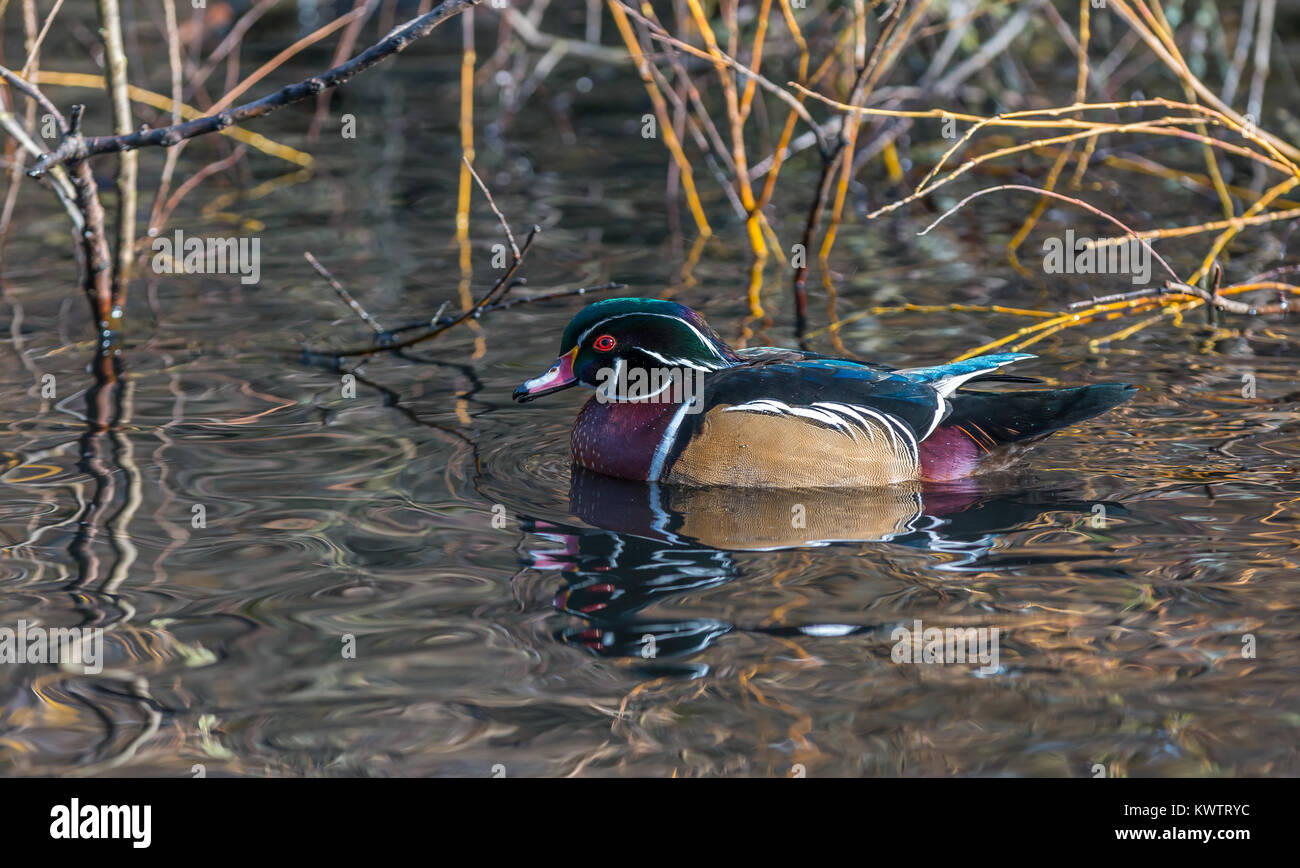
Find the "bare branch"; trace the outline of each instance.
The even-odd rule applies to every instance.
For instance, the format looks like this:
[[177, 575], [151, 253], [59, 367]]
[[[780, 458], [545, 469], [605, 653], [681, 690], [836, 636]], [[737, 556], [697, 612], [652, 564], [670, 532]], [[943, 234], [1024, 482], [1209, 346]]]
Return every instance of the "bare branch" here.
[[469, 308], [449, 321], [440, 323], [435, 320], [425, 332], [395, 343], [348, 349], [334, 352], [305, 351], [314, 356], [341, 358], [372, 355], [379, 352], [401, 350], [433, 338], [454, 327], [469, 320], [479, 318], [494, 302], [500, 302], [512, 287], [523, 281], [515, 279], [515, 275], [522, 263], [541, 228], [535, 224], [523, 243], [518, 256], [514, 257], [506, 270], [493, 286]]
[[378, 335], [383, 335], [386, 331], [380, 323], [364, 309], [339, 281], [309, 252], [304, 252], [304, 256], [312, 266], [330, 285], [349, 308], [353, 310], [361, 320], [372, 328]]
[[[29, 174], [38, 177], [53, 166], [102, 154], [151, 146], [170, 147], [186, 139], [220, 130], [235, 124], [263, 116], [287, 105], [310, 98], [324, 90], [344, 84], [357, 74], [404, 50], [413, 42], [426, 36], [446, 20], [477, 4], [482, 0], [446, 0], [435, 9], [398, 27], [382, 40], [352, 59], [321, 74], [287, 86], [258, 100], [179, 124], [125, 135], [89, 137], [75, 136], [66, 138], [55, 151], [40, 159]], [[15, 79], [23, 85], [31, 87], [7, 70], [3, 70], [6, 80]], [[56, 111], [51, 104], [47, 110]]]
[[496, 204], [489, 190], [479, 176], [467, 158], [462, 155], [462, 160], [473, 178], [484, 194], [490, 206], [497, 217], [510, 243], [514, 258], [519, 259], [521, 254], [509, 225], [504, 216]]

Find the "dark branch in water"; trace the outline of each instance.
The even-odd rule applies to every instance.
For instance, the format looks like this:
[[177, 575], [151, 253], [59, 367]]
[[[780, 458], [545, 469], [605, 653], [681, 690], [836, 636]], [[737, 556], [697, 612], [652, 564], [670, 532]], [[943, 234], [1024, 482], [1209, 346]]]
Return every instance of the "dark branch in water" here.
[[[313, 97], [323, 91], [343, 84], [359, 73], [402, 51], [414, 41], [426, 36], [446, 20], [472, 6], [478, 5], [482, 0], [446, 0], [435, 9], [398, 27], [382, 40], [350, 60], [323, 73], [285, 87], [265, 97], [236, 107], [170, 126], [125, 135], [84, 137], [78, 134], [67, 135], [55, 150], [39, 158], [28, 174], [37, 178], [54, 166], [81, 161], [99, 154], [129, 150], [150, 146], [171, 147], [186, 139], [224, 129], [232, 125], [263, 116], [285, 106]], [[5, 79], [27, 94], [30, 85], [5, 69]], [[46, 100], [40, 104], [58, 118], [57, 110]], [[68, 133], [64, 123], [62, 132]]]
[[472, 307], [445, 323], [433, 325], [425, 332], [397, 342], [383, 345], [337, 351], [329, 354], [339, 358], [372, 355], [377, 352], [400, 350], [433, 338], [450, 329], [471, 319], [477, 319], [490, 304], [501, 299], [509, 290], [522, 281], [514, 281], [515, 275], [540, 231], [540, 226], [534, 225], [525, 240], [517, 257], [513, 257], [505, 272], [492, 287]]
[[[305, 347], [302, 354], [305, 362], [331, 359], [336, 367], [347, 357], [368, 357], [380, 352], [397, 352], [431, 339], [457, 326], [496, 310], [504, 310], [516, 304], [548, 299], [606, 289], [623, 288], [624, 284], [608, 283], [600, 286], [558, 291], [529, 298], [505, 299], [511, 290], [526, 281], [516, 275], [541, 228], [534, 224], [521, 248], [516, 242], [509, 224], [487, 187], [466, 158], [462, 157], [463, 164], [481, 190], [509, 240], [512, 255], [506, 270], [490, 289], [468, 309], [456, 315], [444, 317], [445, 301], [432, 317], [389, 330], [383, 330], [335, 278], [308, 253], [303, 254], [313, 266], [331, 285], [348, 306], [377, 333], [371, 346], [322, 353]], [[418, 329], [422, 331], [412, 337], [397, 340], [398, 334]]]
[[[626, 289], [626, 284], [615, 282], [609, 282], [599, 285], [562, 290], [530, 296], [517, 296], [489, 305], [481, 310], [476, 319], [491, 313], [508, 309], [516, 306], [568, 297], [580, 296], [589, 293]], [[441, 316], [447, 305], [445, 301], [434, 316], [390, 329], [384, 332], [380, 339], [389, 338], [405, 332], [417, 329], [431, 329], [441, 325], [450, 324], [454, 318]]]
[[[627, 284], [611, 282], [593, 286], [562, 290], [532, 296], [505, 298], [510, 289], [523, 283], [522, 278], [511, 279], [541, 228], [534, 226], [525, 241], [518, 258], [513, 260], [505, 275], [469, 310], [454, 316], [442, 316], [447, 304], [443, 303], [432, 317], [386, 330], [377, 327], [377, 322], [330, 273], [309, 253], [303, 254], [322, 277], [326, 279], [349, 307], [376, 332], [373, 346], [339, 351], [319, 351], [304, 347], [303, 358], [307, 362], [328, 360], [337, 364], [342, 358], [373, 355], [380, 352], [399, 351], [432, 338], [470, 320], [477, 320], [488, 314], [521, 305], [598, 292], [625, 289]], [[421, 328], [422, 333], [411, 338], [399, 341], [395, 341], [396, 335]]]

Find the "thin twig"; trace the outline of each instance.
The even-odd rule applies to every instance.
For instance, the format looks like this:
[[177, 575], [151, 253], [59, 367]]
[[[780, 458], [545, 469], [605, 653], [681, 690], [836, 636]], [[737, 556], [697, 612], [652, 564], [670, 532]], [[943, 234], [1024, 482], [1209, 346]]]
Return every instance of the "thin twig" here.
[[942, 214], [917, 234], [925, 235], [946, 218], [974, 199], [990, 193], [1005, 190], [1020, 190], [1047, 196], [1079, 206], [1119, 226], [1125, 233], [1141, 243], [1160, 264], [1168, 271], [1175, 281], [1179, 280], [1177, 274], [1163, 257], [1156, 252], [1149, 242], [1121, 221], [1109, 214], [1082, 200], [1053, 191], [1028, 185], [1006, 184], [983, 189], [968, 195]]
[[[120, 152], [116, 183], [118, 196], [116, 208], [117, 254], [112, 276], [112, 294], [114, 307], [120, 309], [124, 306], [127, 283], [133, 258], [137, 199], [138, 156], [131, 149]], [[130, 134], [133, 128], [130, 99], [128, 94], [127, 61], [123, 45], [120, 9], [117, 0], [98, 0], [101, 38], [105, 48], [106, 81], [112, 109], [113, 125], [118, 136]]]
[[379, 336], [387, 332], [382, 325], [364, 309], [339, 281], [309, 252], [304, 252], [304, 257], [312, 266], [330, 285], [348, 307], [352, 309], [365, 324], [369, 325]]
[[[175, 0], [163, 0], [164, 16], [164, 28], [168, 46], [169, 71], [171, 76], [172, 92], [171, 123], [176, 124], [182, 121], [181, 107], [183, 98], [182, 73], [179, 32], [175, 4]], [[183, 150], [184, 143], [175, 148], [168, 149], [162, 172], [156, 189], [148, 223], [148, 230], [152, 233], [161, 228], [160, 209], [167, 197], [178, 160]]]
[[[17, 161], [9, 169], [9, 185], [0, 215], [0, 240], [6, 238], [23, 178], [23, 170], [27, 154], [19, 151]], [[39, 55], [39, 41], [37, 32], [35, 0], [23, 0], [22, 16], [24, 33], [29, 49], [27, 65], [37, 66]], [[29, 101], [27, 105], [24, 119], [26, 128], [35, 128], [35, 104]]]
[[[75, 203], [76, 193], [62, 167], [58, 167], [48, 175], [52, 187], [72, 222], [78, 236], [84, 227], [84, 218]], [[38, 158], [45, 153], [45, 149], [30, 137], [16, 116], [6, 110], [0, 110], [0, 127], [17, 141], [20, 146], [30, 154]]]
[[1104, 304], [1155, 295], [1162, 292], [1161, 287], [1145, 287], [1127, 292], [1110, 294], [1101, 296], [1095, 296], [1090, 299], [1073, 302], [1067, 306], [1067, 310], [1074, 310]]
[[247, 151], [247, 145], [240, 144], [228, 156], [208, 164], [194, 173], [174, 191], [160, 209], [155, 220], [151, 220], [148, 233], [151, 237], [157, 235], [168, 221], [172, 213], [182, 200], [205, 179], [218, 172], [223, 171], [237, 162]]
[[238, 19], [222, 41], [211, 53], [200, 67], [190, 75], [188, 86], [190, 93], [196, 92], [216, 68], [242, 41], [247, 32], [258, 19], [281, 1], [279, 0], [261, 0]]
[[44, 112], [49, 114], [56, 119], [60, 133], [65, 135], [70, 131], [68, 120], [49, 98], [34, 85], [5, 67], [0, 65], [0, 77], [10, 85], [34, 101]]
[[39, 55], [40, 49], [55, 17], [62, 7], [64, 0], [57, 0], [48, 14], [29, 52], [21, 72], [22, 77], [28, 78], [31, 70], [33, 69]]
[[462, 160], [468, 171], [484, 194], [490, 206], [497, 217], [508, 239], [515, 259], [520, 259], [521, 253], [506, 219], [496, 204], [491, 193], [466, 157], [462, 155]]
[[[809, 113], [793, 94], [733, 58], [719, 49], [716, 59], [747, 78], [751, 82], [755, 82], [791, 107], [815, 134], [824, 151], [829, 145], [824, 128]], [[707, 61], [714, 62], [716, 57], [707, 52], [673, 37], [658, 23], [650, 20], [622, 0], [613, 0], [627, 13], [647, 26], [647, 31], [651, 38]]]
[[557, 291], [530, 296], [516, 296], [488, 306], [480, 314], [484, 315], [497, 311], [505, 310], [515, 306], [522, 305], [597, 292], [622, 290], [627, 288], [626, 284], [615, 282], [609, 282], [597, 285]]

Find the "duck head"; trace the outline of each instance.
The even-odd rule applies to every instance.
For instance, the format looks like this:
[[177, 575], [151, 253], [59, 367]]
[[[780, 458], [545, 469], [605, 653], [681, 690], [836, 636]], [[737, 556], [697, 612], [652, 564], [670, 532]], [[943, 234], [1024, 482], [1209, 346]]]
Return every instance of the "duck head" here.
[[566, 328], [560, 343], [560, 356], [546, 372], [521, 384], [513, 393], [514, 400], [524, 402], [579, 384], [595, 387], [601, 385], [611, 372], [630, 373], [638, 369], [687, 368], [704, 371], [721, 369], [739, 363], [740, 359], [698, 313], [679, 303], [657, 299], [626, 298], [605, 300], [590, 305], [576, 315]]

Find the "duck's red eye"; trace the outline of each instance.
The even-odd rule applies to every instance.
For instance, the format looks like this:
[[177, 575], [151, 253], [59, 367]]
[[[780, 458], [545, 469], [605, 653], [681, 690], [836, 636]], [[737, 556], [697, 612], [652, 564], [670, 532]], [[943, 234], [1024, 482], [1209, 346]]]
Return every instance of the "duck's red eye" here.
[[597, 337], [593, 343], [593, 347], [597, 350], [603, 352], [607, 352], [613, 349], [616, 344], [615, 338], [607, 334]]

